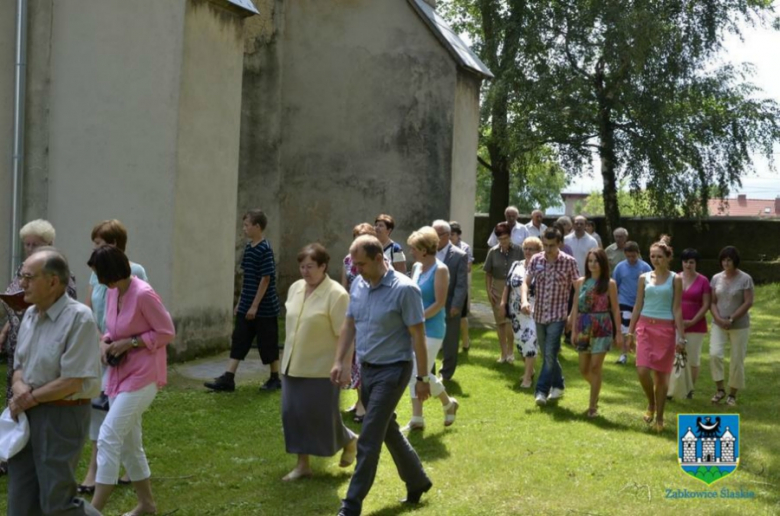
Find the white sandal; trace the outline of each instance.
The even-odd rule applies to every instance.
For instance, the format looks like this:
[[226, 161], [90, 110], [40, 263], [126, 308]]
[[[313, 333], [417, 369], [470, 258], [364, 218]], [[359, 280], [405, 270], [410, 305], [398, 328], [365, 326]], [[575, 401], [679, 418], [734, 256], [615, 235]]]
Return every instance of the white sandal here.
[[450, 397], [450, 402], [445, 406], [443, 408], [445, 416], [444, 423], [445, 427], [451, 426], [455, 421], [457, 411], [459, 407], [458, 401], [454, 398]]
[[423, 430], [425, 427], [425, 422], [424, 417], [420, 416], [412, 416], [408, 424], [401, 429], [402, 431]]

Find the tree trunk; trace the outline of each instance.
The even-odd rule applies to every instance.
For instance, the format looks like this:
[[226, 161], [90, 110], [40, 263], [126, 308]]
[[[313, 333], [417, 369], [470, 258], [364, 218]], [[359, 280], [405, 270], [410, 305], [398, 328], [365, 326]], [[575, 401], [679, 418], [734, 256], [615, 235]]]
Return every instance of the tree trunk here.
[[617, 191], [615, 143], [614, 136], [615, 127], [611, 119], [611, 104], [608, 99], [609, 94], [605, 92], [603, 70], [598, 70], [596, 81], [597, 98], [599, 106], [598, 120], [599, 132], [599, 153], [601, 164], [601, 171], [603, 182], [603, 195], [605, 218], [607, 234], [605, 237], [612, 242], [613, 231], [620, 226], [620, 212]]
[[490, 155], [492, 179], [490, 195], [489, 220], [492, 228], [497, 223], [505, 220], [504, 211], [509, 204], [510, 192], [510, 160], [504, 147], [507, 140], [507, 94], [500, 90], [494, 95], [491, 108], [491, 135], [487, 147]]

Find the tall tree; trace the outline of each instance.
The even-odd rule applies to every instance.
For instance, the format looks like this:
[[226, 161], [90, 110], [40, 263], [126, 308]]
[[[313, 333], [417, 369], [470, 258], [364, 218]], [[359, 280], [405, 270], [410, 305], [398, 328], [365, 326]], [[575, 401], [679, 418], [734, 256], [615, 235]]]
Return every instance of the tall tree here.
[[[774, 101], [758, 99], [758, 92], [748, 81], [749, 68], [717, 64], [725, 34], [739, 32], [740, 23], [767, 23], [775, 12], [771, 0], [601, 0], [541, 1], [450, 0], [446, 10], [461, 30], [469, 31], [483, 57], [492, 48], [514, 56], [513, 68], [505, 62], [499, 62], [507, 116], [504, 137], [495, 142], [526, 149], [554, 143], [566, 168], [575, 173], [597, 158], [603, 182], [602, 194], [610, 233], [619, 222], [618, 181], [626, 177], [633, 192], [646, 190], [651, 208], [658, 214], [682, 213], [689, 216], [704, 215], [712, 186], [723, 196], [752, 166], [752, 153], [761, 152], [771, 161], [773, 143], [780, 141], [780, 111]], [[485, 30], [486, 25], [504, 27], [500, 32]]]

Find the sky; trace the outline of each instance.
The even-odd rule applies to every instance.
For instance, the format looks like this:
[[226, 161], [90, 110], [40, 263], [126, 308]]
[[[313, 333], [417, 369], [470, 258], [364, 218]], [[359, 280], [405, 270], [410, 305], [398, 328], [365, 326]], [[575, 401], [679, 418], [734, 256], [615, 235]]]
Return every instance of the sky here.
[[[767, 28], [756, 27], [754, 28], [744, 28], [743, 41], [736, 37], [729, 37], [724, 43], [726, 59], [734, 63], [751, 62], [755, 67], [755, 75], [751, 81], [762, 90], [766, 98], [771, 98], [780, 103], [780, 43], [780, 32]], [[771, 171], [765, 159], [759, 157], [754, 159], [756, 173], [742, 178], [742, 187], [733, 187], [730, 196], [734, 197], [738, 194], [746, 194], [748, 198], [763, 199], [773, 199], [780, 196], [780, 144], [775, 147], [776, 172]], [[567, 192], [589, 193], [601, 187], [601, 176], [594, 177], [581, 177], [572, 182], [566, 189]], [[775, 3], [780, 15], [780, 2]]]

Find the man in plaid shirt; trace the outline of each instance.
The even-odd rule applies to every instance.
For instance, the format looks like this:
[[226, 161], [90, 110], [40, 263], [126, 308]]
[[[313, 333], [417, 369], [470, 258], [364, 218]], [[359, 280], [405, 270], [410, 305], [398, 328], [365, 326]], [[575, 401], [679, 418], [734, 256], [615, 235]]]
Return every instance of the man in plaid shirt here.
[[535, 304], [532, 316], [536, 323], [537, 341], [541, 347], [543, 358], [542, 370], [537, 383], [535, 400], [537, 405], [544, 406], [548, 400], [556, 401], [563, 396], [564, 380], [558, 357], [561, 346], [561, 336], [565, 329], [568, 317], [568, 300], [573, 283], [579, 276], [576, 259], [558, 250], [563, 238], [560, 231], [554, 228], [548, 228], [543, 235], [544, 252], [534, 255], [526, 266], [526, 274], [521, 291], [521, 311], [526, 314], [530, 314], [530, 306], [528, 302], [528, 292], [532, 285], [535, 289]]

